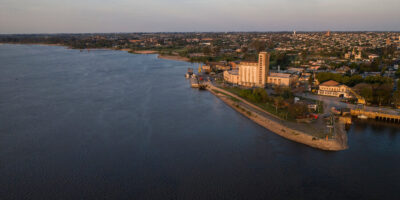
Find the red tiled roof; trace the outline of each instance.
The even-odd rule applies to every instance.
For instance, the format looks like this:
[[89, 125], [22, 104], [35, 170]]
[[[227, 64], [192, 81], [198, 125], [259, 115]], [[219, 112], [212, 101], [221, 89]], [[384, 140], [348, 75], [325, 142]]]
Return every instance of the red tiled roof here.
[[341, 84], [333, 80], [330, 80], [325, 82], [319, 85], [323, 86], [337, 86]]

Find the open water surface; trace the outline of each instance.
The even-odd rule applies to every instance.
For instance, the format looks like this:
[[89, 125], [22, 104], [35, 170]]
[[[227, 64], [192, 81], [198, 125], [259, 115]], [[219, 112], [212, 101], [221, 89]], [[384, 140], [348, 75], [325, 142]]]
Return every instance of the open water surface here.
[[0, 199], [335, 199], [400, 199], [400, 130], [398, 126], [375, 123], [356, 123], [349, 130], [349, 149], [341, 152], [325, 152], [286, 140], [261, 127], [239, 114], [208, 92], [192, 90], [183, 75], [191, 64], [183, 62], [157, 59], [156, 55], [135, 55], [124, 52], [103, 50], [89, 51], [72, 50], [62, 47], [31, 45], [0, 45]]

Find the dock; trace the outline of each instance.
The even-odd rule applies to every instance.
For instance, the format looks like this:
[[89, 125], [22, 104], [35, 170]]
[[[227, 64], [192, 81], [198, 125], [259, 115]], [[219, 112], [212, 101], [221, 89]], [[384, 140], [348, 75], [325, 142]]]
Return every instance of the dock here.
[[190, 84], [192, 88], [199, 88], [200, 86], [199, 81], [195, 78], [191, 78], [190, 80]]
[[372, 119], [389, 122], [396, 123], [400, 123], [400, 115], [389, 114], [380, 112], [375, 112], [367, 111], [359, 109], [352, 109], [351, 111], [351, 115], [354, 116], [358, 117], [359, 116], [364, 116], [368, 118], [368, 119]]

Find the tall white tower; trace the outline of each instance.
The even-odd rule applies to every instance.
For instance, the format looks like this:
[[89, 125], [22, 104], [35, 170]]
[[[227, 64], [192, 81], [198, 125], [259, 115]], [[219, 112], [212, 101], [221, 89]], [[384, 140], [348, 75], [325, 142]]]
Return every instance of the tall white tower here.
[[259, 53], [258, 64], [258, 82], [257, 84], [261, 87], [265, 87], [265, 86], [267, 83], [269, 71], [270, 55], [269, 53], [265, 52], [261, 52]]

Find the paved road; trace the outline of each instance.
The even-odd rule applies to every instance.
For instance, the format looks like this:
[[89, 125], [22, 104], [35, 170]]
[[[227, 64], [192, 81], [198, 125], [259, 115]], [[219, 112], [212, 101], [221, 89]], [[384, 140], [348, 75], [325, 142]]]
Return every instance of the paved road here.
[[[307, 98], [322, 101], [328, 106], [328, 108], [334, 107], [332, 106], [343, 108], [350, 108], [354, 109], [358, 106], [357, 105], [345, 103], [340, 101], [342, 99], [337, 97], [322, 96], [311, 94], [303, 93], [301, 94], [296, 94], [297, 96], [301, 96]], [[365, 106], [365, 110], [367, 111], [374, 112], [378, 112], [397, 115], [400, 113], [400, 110], [398, 109], [387, 108], [377, 107]]]
[[244, 108], [275, 122], [282, 124], [286, 126], [300, 131], [311, 135], [320, 137], [322, 133], [323, 134], [327, 133], [326, 125], [322, 118], [320, 118], [315, 122], [311, 124], [292, 122], [285, 120], [281, 119], [275, 115], [271, 114], [259, 107], [254, 105], [246, 100], [230, 92], [214, 86], [211, 82], [208, 82], [210, 88], [218, 90], [227, 94], [240, 100], [242, 102], [238, 102], [239, 105]]

